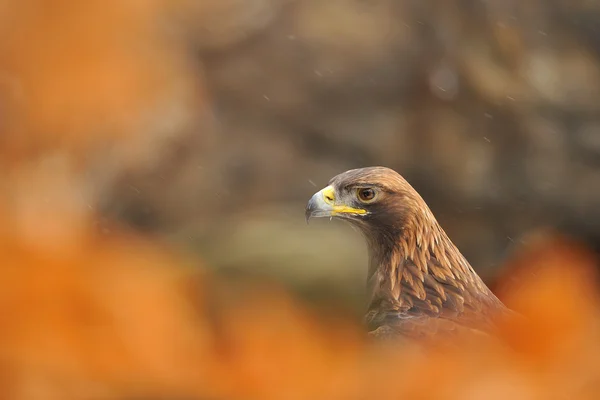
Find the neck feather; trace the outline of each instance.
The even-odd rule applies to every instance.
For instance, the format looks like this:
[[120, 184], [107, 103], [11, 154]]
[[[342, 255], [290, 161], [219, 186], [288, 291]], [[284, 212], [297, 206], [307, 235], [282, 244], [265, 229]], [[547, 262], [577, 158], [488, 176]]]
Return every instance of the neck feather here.
[[368, 279], [371, 296], [370, 310], [398, 313], [418, 311], [430, 315], [439, 315], [444, 312], [463, 313], [464, 309], [477, 310], [491, 306], [496, 307], [502, 305], [486, 286], [440, 226], [428, 208], [422, 208], [423, 213], [413, 215], [404, 220], [402, 227], [393, 234], [377, 232], [367, 236], [370, 252]]

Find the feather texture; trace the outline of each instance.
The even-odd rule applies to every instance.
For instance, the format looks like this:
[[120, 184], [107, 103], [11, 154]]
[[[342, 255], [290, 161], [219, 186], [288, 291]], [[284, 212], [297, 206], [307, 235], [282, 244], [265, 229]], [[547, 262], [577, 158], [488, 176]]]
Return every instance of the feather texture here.
[[366, 319], [375, 336], [396, 334], [415, 338], [430, 337], [440, 334], [446, 335], [461, 332], [479, 331], [484, 332], [493, 330], [493, 316], [498, 313], [511, 313], [488, 288], [446, 234], [423, 199], [405, 179], [391, 169], [380, 167], [373, 167], [348, 171], [333, 178], [330, 183], [345, 201], [353, 207], [357, 207], [351, 188], [367, 186], [375, 188], [380, 192], [376, 201], [363, 207], [368, 211], [365, 215], [345, 218], [362, 230], [368, 242], [370, 255], [369, 276], [369, 286], [371, 297]]

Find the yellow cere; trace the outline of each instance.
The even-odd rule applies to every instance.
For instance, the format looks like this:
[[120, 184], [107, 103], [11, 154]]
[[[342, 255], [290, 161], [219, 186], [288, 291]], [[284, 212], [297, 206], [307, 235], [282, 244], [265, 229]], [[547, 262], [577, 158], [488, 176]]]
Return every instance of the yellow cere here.
[[328, 205], [333, 205], [335, 200], [335, 192], [333, 187], [331, 186], [327, 186], [326, 188], [322, 189], [321, 193], [322, 193], [325, 203], [330, 204]]
[[328, 186], [321, 191], [323, 198], [324, 202], [331, 206], [332, 206], [332, 215], [344, 213], [355, 214], [366, 214], [367, 210], [355, 208], [344, 205], [335, 205], [335, 191], [332, 186]]

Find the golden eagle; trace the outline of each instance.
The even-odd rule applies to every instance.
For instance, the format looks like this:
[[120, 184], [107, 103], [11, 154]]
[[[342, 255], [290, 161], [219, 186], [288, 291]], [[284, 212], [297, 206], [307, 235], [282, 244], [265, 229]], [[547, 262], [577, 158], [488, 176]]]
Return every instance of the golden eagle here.
[[493, 315], [511, 313], [483, 282], [441, 227], [423, 199], [405, 179], [393, 170], [382, 166], [349, 170], [330, 179], [329, 185], [312, 196], [306, 208], [306, 221], [313, 217], [331, 217], [343, 219], [358, 227], [366, 239], [369, 251], [368, 282], [370, 297], [366, 320], [372, 335], [381, 336], [402, 336], [417, 339], [424, 339], [465, 332], [490, 332], [494, 330]]

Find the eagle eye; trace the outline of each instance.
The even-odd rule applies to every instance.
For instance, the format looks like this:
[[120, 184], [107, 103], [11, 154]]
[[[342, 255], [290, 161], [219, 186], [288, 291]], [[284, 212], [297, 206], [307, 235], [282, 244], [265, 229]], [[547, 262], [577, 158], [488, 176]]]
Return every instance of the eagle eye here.
[[364, 203], [368, 203], [372, 202], [375, 198], [376, 194], [375, 190], [371, 188], [359, 188], [357, 191], [357, 195], [360, 201]]

